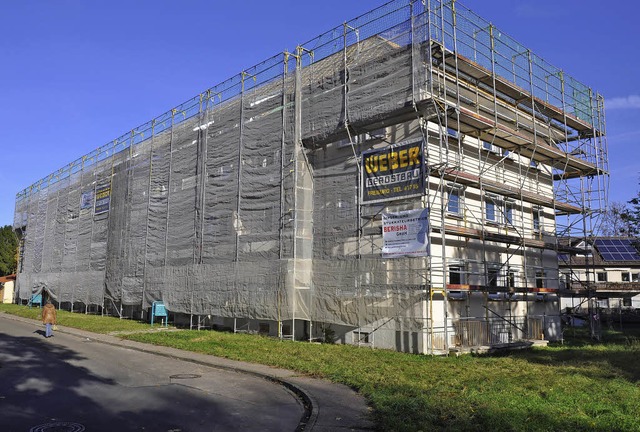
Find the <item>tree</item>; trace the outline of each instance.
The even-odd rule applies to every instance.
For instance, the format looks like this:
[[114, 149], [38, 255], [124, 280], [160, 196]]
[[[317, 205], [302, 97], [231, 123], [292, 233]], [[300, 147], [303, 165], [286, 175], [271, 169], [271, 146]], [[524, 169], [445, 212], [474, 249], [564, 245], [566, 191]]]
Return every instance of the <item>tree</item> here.
[[17, 268], [17, 262], [18, 238], [11, 226], [7, 225], [0, 228], [0, 276], [3, 276], [15, 273]]
[[598, 232], [599, 235], [606, 236], [635, 236], [637, 233], [637, 225], [632, 224], [629, 216], [630, 210], [626, 203], [618, 202], [611, 202], [604, 213], [602, 222]]
[[622, 218], [625, 222], [629, 228], [629, 236], [637, 237], [640, 233], [640, 193], [639, 191], [635, 198], [631, 199], [628, 203], [630, 205], [622, 216]]

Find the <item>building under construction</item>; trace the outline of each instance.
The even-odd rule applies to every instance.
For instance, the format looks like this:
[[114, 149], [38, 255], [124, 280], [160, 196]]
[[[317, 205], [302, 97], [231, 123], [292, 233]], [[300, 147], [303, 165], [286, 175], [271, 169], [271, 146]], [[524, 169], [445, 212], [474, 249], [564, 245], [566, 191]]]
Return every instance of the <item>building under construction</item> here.
[[562, 236], [586, 237], [606, 199], [608, 175], [603, 98], [453, 0], [395, 0], [246, 70], [45, 177], [17, 195], [14, 228], [24, 235], [17, 288], [23, 301], [44, 290], [66, 309], [146, 319], [152, 302], [163, 302], [173, 322], [197, 328], [221, 328], [264, 333], [287, 339], [335, 341], [421, 353], [430, 353], [560, 337], [558, 256]]

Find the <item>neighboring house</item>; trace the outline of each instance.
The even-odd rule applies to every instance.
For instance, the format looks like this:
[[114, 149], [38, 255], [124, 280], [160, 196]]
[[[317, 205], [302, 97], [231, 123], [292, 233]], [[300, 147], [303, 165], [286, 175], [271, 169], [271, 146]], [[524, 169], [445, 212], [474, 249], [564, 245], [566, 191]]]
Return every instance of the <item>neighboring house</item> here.
[[559, 264], [565, 290], [561, 290], [561, 307], [566, 311], [572, 313], [580, 313], [588, 310], [623, 311], [631, 311], [640, 310], [640, 253], [638, 249], [638, 239], [623, 237], [594, 237], [587, 242], [580, 240], [573, 241], [575, 247], [583, 252], [575, 254], [560, 254], [559, 259]]
[[15, 274], [4, 276], [0, 276], [0, 303], [14, 303], [14, 286], [16, 278]]
[[604, 102], [601, 96], [499, 31], [457, 2], [397, 0], [328, 32], [307, 43], [246, 70], [62, 168], [17, 195], [14, 228], [25, 234], [18, 281], [21, 299], [46, 288], [64, 308], [85, 311], [96, 305], [107, 313], [145, 319], [152, 302], [162, 301], [174, 322], [199, 328], [216, 326], [298, 340], [334, 339], [339, 342], [430, 354], [538, 339], [561, 338], [558, 287], [557, 233], [574, 234], [589, 222], [606, 191], [607, 148], [604, 136]]

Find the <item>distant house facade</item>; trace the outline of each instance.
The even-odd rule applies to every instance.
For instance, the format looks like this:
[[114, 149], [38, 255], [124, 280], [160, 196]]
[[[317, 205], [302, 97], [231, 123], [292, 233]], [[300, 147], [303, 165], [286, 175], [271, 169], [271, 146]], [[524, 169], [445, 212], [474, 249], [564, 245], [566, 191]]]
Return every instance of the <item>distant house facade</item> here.
[[623, 237], [597, 237], [587, 242], [583, 241], [576, 241], [574, 245], [584, 252], [574, 255], [560, 255], [559, 266], [565, 288], [562, 292], [561, 301], [561, 306], [564, 310], [572, 312], [582, 312], [588, 309], [610, 311], [614, 310], [623, 311], [633, 311], [640, 310], [640, 254], [638, 250], [638, 239]]
[[13, 303], [14, 297], [14, 286], [16, 278], [16, 274], [9, 275], [0, 277], [0, 303]]

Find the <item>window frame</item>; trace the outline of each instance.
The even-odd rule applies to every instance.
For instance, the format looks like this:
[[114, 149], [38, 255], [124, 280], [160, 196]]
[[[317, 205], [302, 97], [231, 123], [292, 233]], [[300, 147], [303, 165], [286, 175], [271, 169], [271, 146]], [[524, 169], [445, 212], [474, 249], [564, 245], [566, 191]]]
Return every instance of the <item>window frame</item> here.
[[[462, 261], [455, 261], [447, 264], [447, 285], [467, 285], [467, 279], [466, 275], [467, 271], [467, 267], [466, 262]], [[457, 284], [452, 281], [452, 274], [457, 274], [459, 279]], [[458, 271], [454, 271], [455, 268]]]
[[[597, 271], [596, 274], [596, 282], [608, 282], [608, 272], [604, 271]], [[600, 277], [603, 276], [603, 278]]]
[[535, 272], [535, 280], [536, 288], [547, 288], [547, 272], [543, 269], [536, 269]]
[[515, 203], [513, 200], [505, 199], [504, 204], [503, 221], [504, 225], [511, 226], [515, 226], [515, 221], [514, 217], [515, 211]]
[[487, 141], [481, 140], [481, 148], [485, 151], [501, 156], [502, 156], [503, 149]]
[[541, 233], [543, 229], [543, 211], [542, 207], [532, 207], [532, 229], [534, 233]]
[[[446, 209], [447, 215], [452, 216], [463, 217], [464, 213], [464, 187], [461, 185], [453, 183], [448, 185], [447, 192], [447, 204]], [[452, 201], [451, 197], [454, 196], [458, 199], [455, 201], [457, 204], [457, 211], [451, 210]]]
[[371, 342], [371, 337], [372, 335], [370, 331], [367, 332], [358, 330], [354, 330], [353, 334], [354, 336], [354, 343], [359, 344], [370, 344]]
[[502, 274], [502, 267], [500, 263], [486, 263], [486, 286], [492, 288], [496, 288], [500, 286]]
[[514, 288], [517, 286], [518, 276], [519, 278], [518, 273], [519, 273], [516, 269], [512, 268], [507, 268], [506, 279], [506, 284], [508, 288]]
[[[484, 205], [484, 218], [487, 223], [496, 224], [500, 224], [499, 205], [500, 201], [498, 197], [494, 195], [489, 194], [485, 194]], [[491, 209], [491, 213], [493, 217], [490, 217], [490, 207]]]

